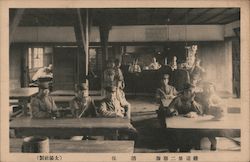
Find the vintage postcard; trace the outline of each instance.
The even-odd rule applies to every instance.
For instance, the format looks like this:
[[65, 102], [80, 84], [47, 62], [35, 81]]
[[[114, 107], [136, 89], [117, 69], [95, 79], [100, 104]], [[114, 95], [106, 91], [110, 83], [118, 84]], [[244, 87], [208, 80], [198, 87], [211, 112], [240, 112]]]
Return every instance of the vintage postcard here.
[[167, 1], [131, 0], [70, 0], [0, 0], [0, 7], [0, 51], [0, 79], [1, 143], [0, 161], [6, 162], [49, 161], [67, 162], [100, 161], [130, 161], [137, 162], [156, 161], [160, 162], [177, 161], [233, 161], [246, 162], [250, 160], [249, 149], [249, 105], [249, 74], [250, 0], [171, 0]]

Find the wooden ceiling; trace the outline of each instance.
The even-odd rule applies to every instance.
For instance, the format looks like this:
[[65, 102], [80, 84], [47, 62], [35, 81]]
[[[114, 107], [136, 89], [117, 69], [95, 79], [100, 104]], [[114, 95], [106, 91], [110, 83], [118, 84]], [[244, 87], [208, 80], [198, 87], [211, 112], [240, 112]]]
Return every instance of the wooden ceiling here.
[[[240, 19], [240, 8], [106, 8], [104, 9], [100, 8], [96, 9], [92, 8], [93, 9], [88, 9], [90, 19], [93, 26], [98, 26], [101, 24], [108, 24], [112, 26], [131, 25], [195, 25], [217, 24], [221, 25], [229, 23]], [[77, 15], [76, 9], [25, 9], [24, 13], [20, 22], [18, 26], [70, 26], [74, 25]], [[17, 9], [10, 9], [10, 23], [12, 21], [17, 12]], [[86, 9], [81, 9], [81, 13], [84, 15], [86, 13]]]

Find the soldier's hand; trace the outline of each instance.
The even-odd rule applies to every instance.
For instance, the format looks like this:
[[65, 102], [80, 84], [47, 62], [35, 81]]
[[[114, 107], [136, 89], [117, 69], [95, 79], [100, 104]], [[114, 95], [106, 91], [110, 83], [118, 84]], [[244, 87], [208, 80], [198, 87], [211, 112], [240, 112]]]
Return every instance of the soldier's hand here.
[[117, 115], [116, 113], [117, 117], [123, 117], [125, 116], [121, 113], [117, 113]]

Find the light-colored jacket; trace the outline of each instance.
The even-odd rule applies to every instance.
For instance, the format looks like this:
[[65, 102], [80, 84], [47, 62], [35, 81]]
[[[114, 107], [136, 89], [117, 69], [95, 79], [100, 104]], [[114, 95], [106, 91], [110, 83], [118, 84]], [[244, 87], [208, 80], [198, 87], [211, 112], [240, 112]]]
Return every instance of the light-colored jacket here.
[[31, 100], [31, 104], [32, 116], [34, 118], [49, 118], [52, 112], [57, 110], [57, 107], [54, 101], [51, 96], [42, 97], [38, 95], [36, 96]]

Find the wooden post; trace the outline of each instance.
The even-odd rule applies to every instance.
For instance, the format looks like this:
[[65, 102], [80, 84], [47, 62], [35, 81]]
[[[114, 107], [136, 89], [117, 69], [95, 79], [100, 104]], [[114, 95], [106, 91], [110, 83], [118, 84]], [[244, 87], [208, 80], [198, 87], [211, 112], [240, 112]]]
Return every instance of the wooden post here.
[[87, 83], [88, 69], [88, 63], [89, 39], [89, 20], [88, 11], [86, 8], [85, 19], [85, 24], [83, 24], [82, 16], [81, 11], [80, 9], [77, 9], [77, 22], [74, 27], [75, 31], [76, 40], [79, 48], [79, 53], [77, 63], [77, 69], [78, 80], [77, 82], [78, 84], [83, 83]]
[[88, 82], [88, 78], [87, 80], [88, 75], [88, 71], [89, 57], [89, 16], [88, 9], [86, 9], [86, 18], [85, 27], [86, 39], [85, 44], [86, 42], [85, 58], [84, 60], [85, 66], [85, 70], [84, 75], [85, 73], [85, 80], [84, 78], [83, 83], [87, 83], [85, 84], [89, 85]]
[[10, 26], [10, 29], [9, 34], [10, 32], [9, 39], [9, 43], [10, 45], [13, 41], [13, 38], [16, 30], [22, 18], [23, 14], [25, 10], [26, 9], [18, 9], [14, 18]]
[[[102, 68], [101, 68], [102, 70], [101, 79], [102, 77], [101, 82], [101, 87], [104, 88], [103, 85], [103, 71], [104, 71], [106, 67], [105, 67], [107, 59], [108, 59], [108, 39], [110, 27], [107, 25], [102, 24], [102, 25], [99, 26], [100, 35], [102, 52]], [[104, 91], [102, 91], [102, 95], [104, 95]]]

